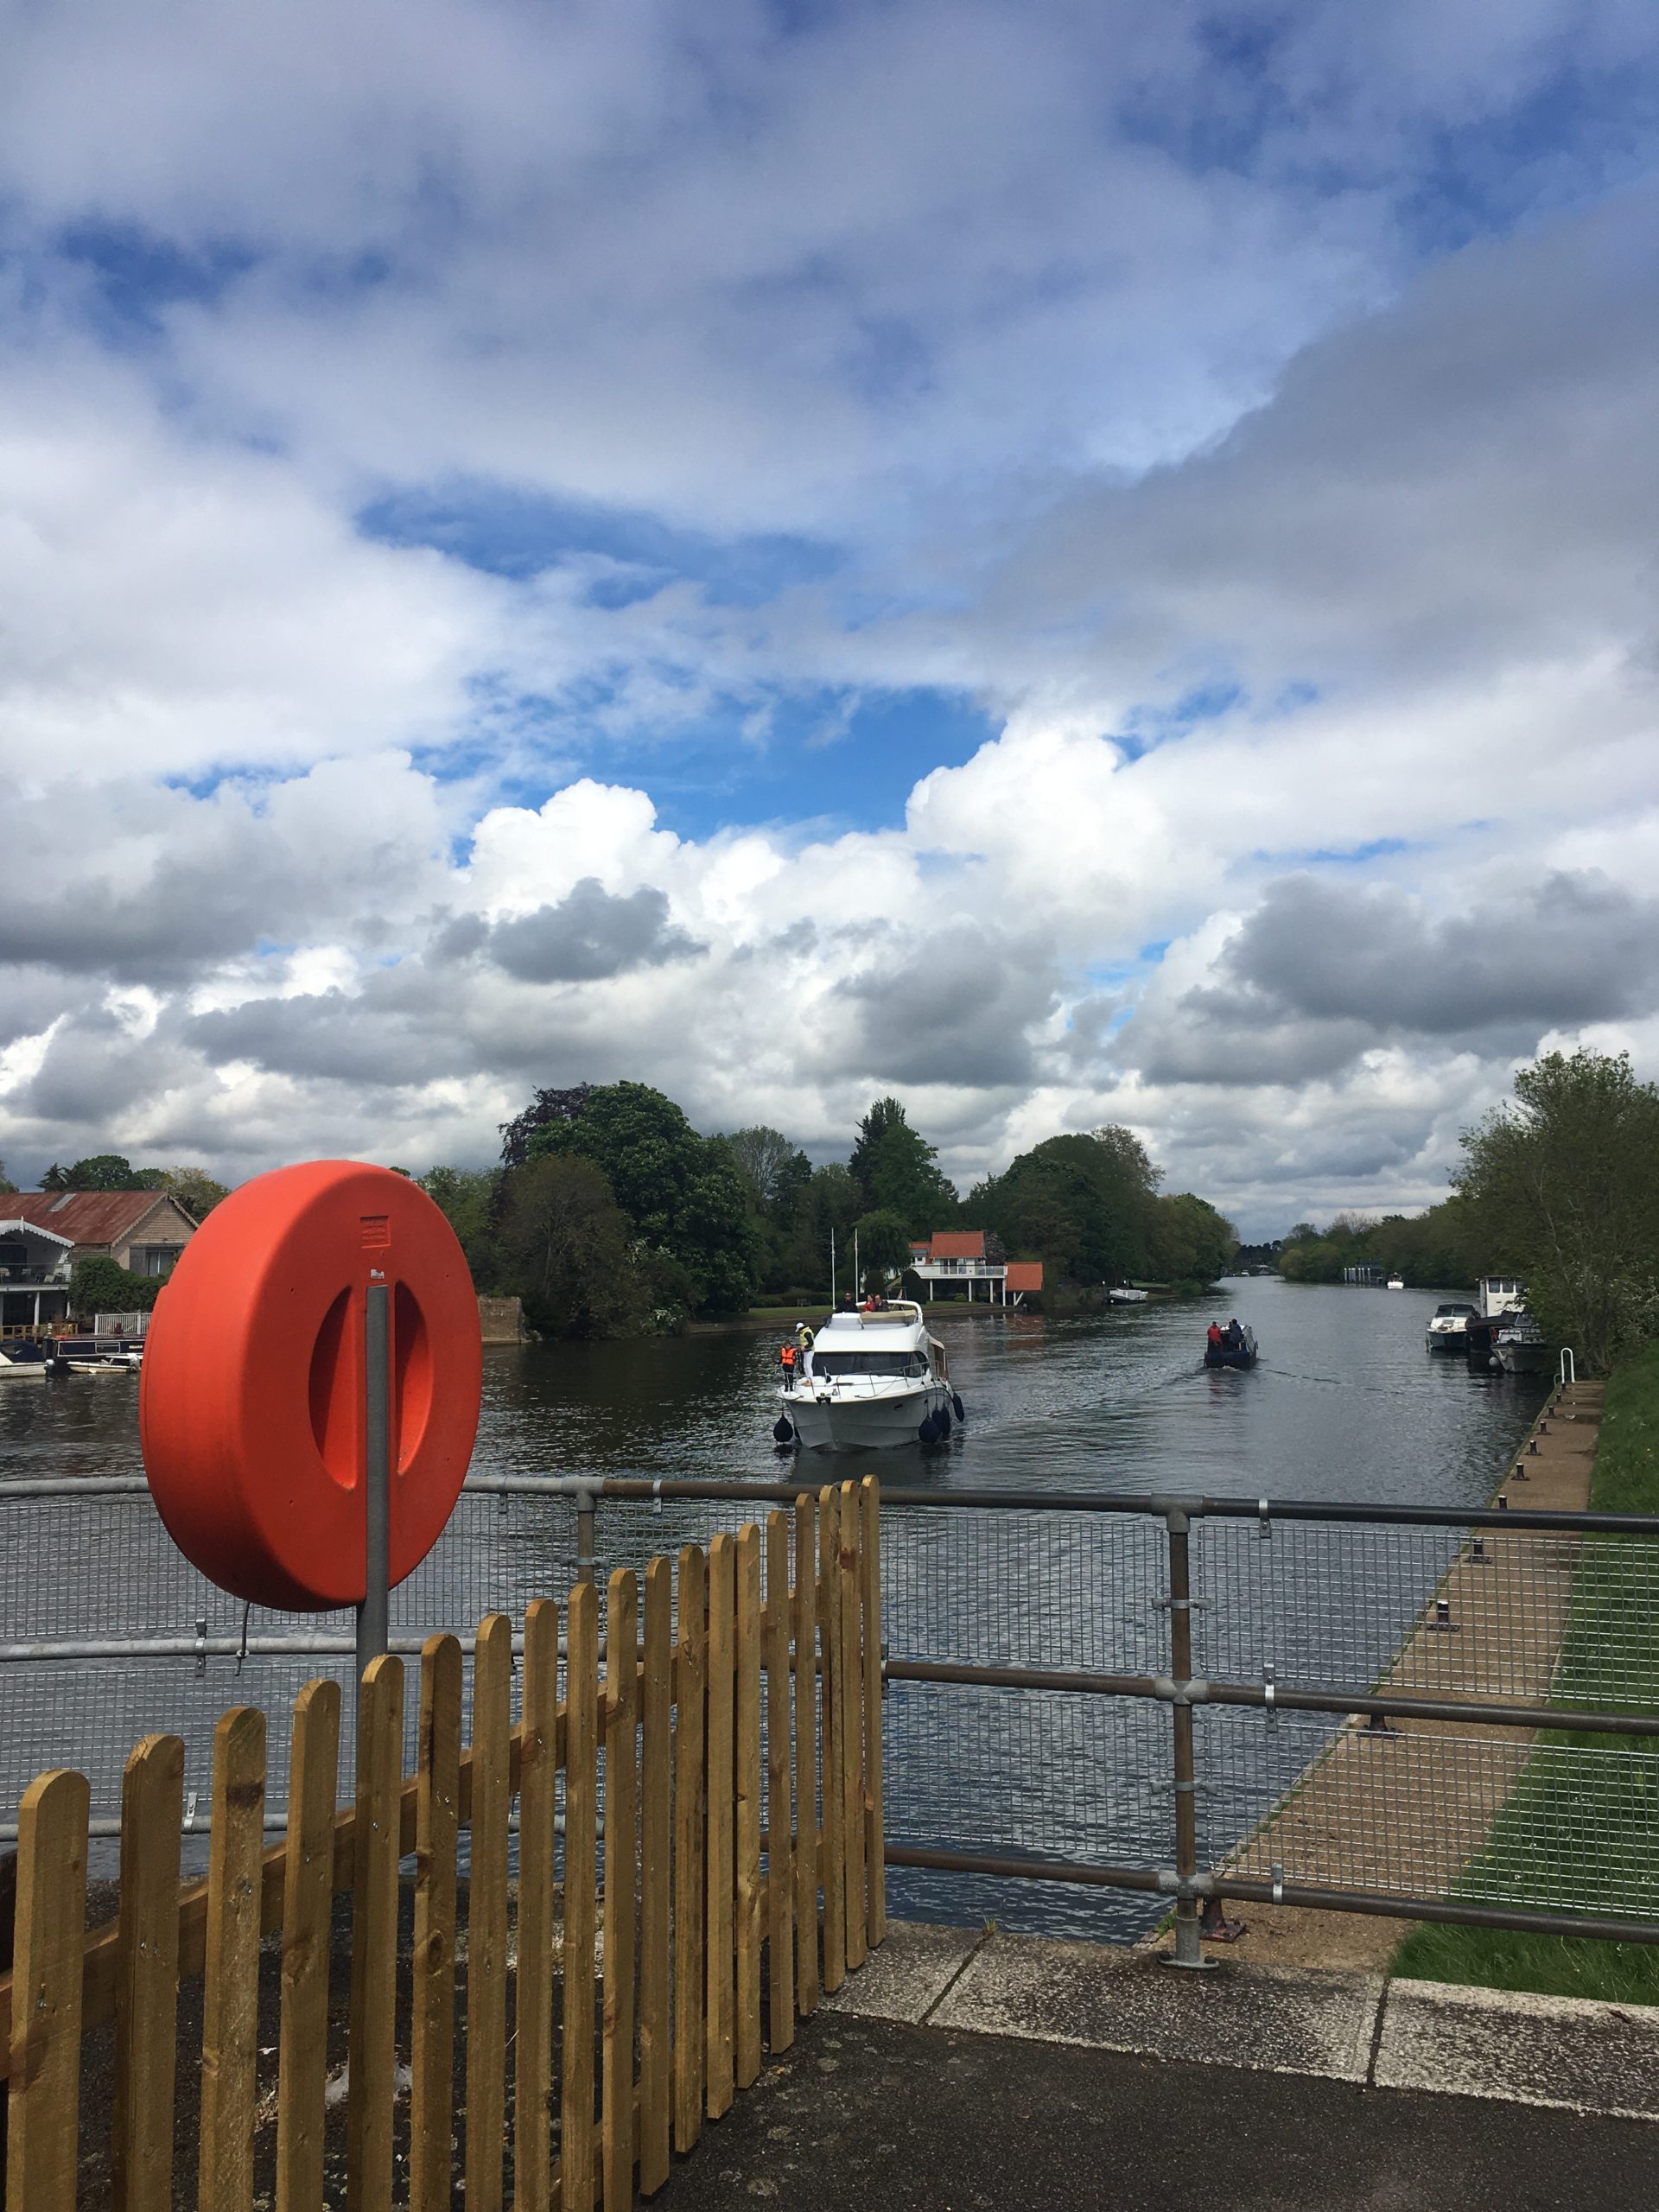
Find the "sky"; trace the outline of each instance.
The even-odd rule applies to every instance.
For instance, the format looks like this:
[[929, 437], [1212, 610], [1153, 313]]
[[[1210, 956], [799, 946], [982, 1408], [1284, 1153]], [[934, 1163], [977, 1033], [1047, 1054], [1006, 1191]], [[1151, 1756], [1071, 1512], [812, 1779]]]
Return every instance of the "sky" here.
[[842, 1157], [871, 1097], [899, 1095], [963, 1191], [1042, 1136], [1117, 1122], [1254, 1236], [1348, 1208], [1415, 1211], [1444, 1194], [1459, 1137], [1536, 1052], [1587, 1042], [1659, 1077], [1659, 49], [1649, 0], [378, 0], [232, 10], [201, 0], [0, 0], [0, 1154], [16, 1181], [99, 1150], [241, 1177], [307, 1156], [484, 1166], [534, 1087], [632, 1077], [661, 1086], [707, 1131], [768, 1122], [823, 1159]]

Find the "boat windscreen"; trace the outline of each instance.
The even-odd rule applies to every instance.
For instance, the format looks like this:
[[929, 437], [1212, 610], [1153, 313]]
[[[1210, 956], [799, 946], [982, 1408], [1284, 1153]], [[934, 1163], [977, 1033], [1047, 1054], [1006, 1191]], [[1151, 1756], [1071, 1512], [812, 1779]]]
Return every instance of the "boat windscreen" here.
[[887, 1377], [919, 1377], [926, 1374], [925, 1363], [919, 1353], [894, 1351], [816, 1351], [811, 1369], [815, 1376], [875, 1376]]

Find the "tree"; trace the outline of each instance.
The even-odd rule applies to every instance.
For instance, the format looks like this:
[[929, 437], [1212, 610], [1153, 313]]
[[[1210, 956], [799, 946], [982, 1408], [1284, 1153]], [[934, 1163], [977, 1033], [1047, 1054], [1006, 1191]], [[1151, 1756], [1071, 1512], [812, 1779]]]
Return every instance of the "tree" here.
[[763, 1124], [734, 1131], [717, 1140], [728, 1149], [748, 1188], [756, 1214], [766, 1219], [791, 1217], [796, 1203], [813, 1173], [808, 1157], [779, 1132]]
[[594, 1086], [584, 1084], [563, 1090], [537, 1090], [530, 1106], [510, 1122], [499, 1126], [499, 1133], [503, 1138], [501, 1158], [503, 1166], [509, 1168], [523, 1166], [529, 1156], [531, 1140], [540, 1129], [551, 1124], [573, 1121], [581, 1114]]
[[486, 1291], [493, 1286], [496, 1271], [495, 1237], [500, 1208], [497, 1201], [505, 1179], [503, 1170], [471, 1171], [435, 1165], [416, 1180], [444, 1213], [463, 1249], [477, 1288]]
[[227, 1188], [199, 1167], [183, 1166], [162, 1171], [159, 1187], [174, 1196], [198, 1222], [230, 1193]]
[[908, 1234], [922, 1236], [955, 1219], [961, 1207], [957, 1192], [935, 1165], [938, 1151], [909, 1125], [902, 1103], [890, 1096], [874, 1102], [862, 1120], [849, 1166], [864, 1211], [891, 1211], [904, 1217]]
[[1516, 1075], [1513, 1098], [1463, 1135], [1465, 1159], [1453, 1184], [1479, 1220], [1492, 1259], [1525, 1274], [1530, 1308], [1548, 1336], [1573, 1346], [1586, 1367], [1599, 1372], [1656, 1332], [1659, 1321], [1659, 1088], [1636, 1081], [1628, 1056], [1582, 1051], [1550, 1053]]
[[1154, 1202], [1150, 1222], [1149, 1249], [1152, 1271], [1159, 1280], [1206, 1283], [1213, 1281], [1230, 1265], [1238, 1243], [1236, 1228], [1213, 1205], [1194, 1194], [1183, 1192], [1159, 1197]]
[[134, 1170], [125, 1157], [111, 1154], [91, 1156], [78, 1161], [65, 1173], [62, 1187], [73, 1191], [117, 1192], [162, 1188], [165, 1171], [156, 1169]]
[[90, 1319], [99, 1313], [149, 1312], [158, 1294], [164, 1286], [162, 1278], [130, 1274], [108, 1255], [91, 1255], [76, 1262], [71, 1275], [69, 1300], [72, 1313], [79, 1318]]
[[910, 1258], [912, 1236], [902, 1216], [890, 1210], [878, 1210], [863, 1216], [855, 1224], [855, 1233], [862, 1280], [860, 1288], [884, 1291], [903, 1271]]
[[54, 1162], [44, 1172], [41, 1179], [41, 1192], [59, 1192], [72, 1188], [66, 1171], [57, 1163]]
[[1114, 1281], [1146, 1273], [1151, 1264], [1148, 1241], [1156, 1173], [1133, 1134], [1124, 1129], [1105, 1142], [1101, 1135], [1065, 1135], [1047, 1139], [1014, 1160], [1005, 1173], [976, 1187], [967, 1204], [969, 1217], [999, 1234], [1010, 1251], [1042, 1259], [1058, 1280]]
[[3, 1160], [0, 1160], [0, 1194], [13, 1195], [17, 1193], [18, 1186], [6, 1176]]
[[691, 1307], [729, 1312], [747, 1306], [753, 1294], [760, 1243], [749, 1211], [747, 1186], [728, 1147], [696, 1134], [677, 1105], [648, 1085], [624, 1082], [588, 1089], [577, 1112], [548, 1116], [527, 1138], [527, 1160], [558, 1154], [588, 1158], [602, 1169], [631, 1230], [653, 1253], [683, 1271]]
[[645, 1304], [645, 1289], [631, 1254], [628, 1230], [603, 1171], [589, 1160], [552, 1154], [532, 1159], [511, 1175], [499, 1236], [503, 1280], [523, 1301], [525, 1317], [543, 1335], [592, 1338], [625, 1333], [639, 1324]]

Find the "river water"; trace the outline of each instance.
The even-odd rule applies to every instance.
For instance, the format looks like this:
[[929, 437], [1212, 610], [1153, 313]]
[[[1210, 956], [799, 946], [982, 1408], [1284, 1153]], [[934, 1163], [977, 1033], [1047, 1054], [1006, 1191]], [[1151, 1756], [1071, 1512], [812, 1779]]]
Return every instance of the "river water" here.
[[[1213, 1313], [1249, 1322], [1262, 1347], [1255, 1370], [1205, 1372], [1200, 1357], [1211, 1307], [1167, 1304], [1074, 1318], [931, 1308], [968, 1419], [944, 1445], [863, 1455], [805, 1455], [814, 1480], [874, 1471], [886, 1483], [946, 1492], [993, 1485], [1050, 1491], [1183, 1492], [1466, 1507], [1484, 1503], [1543, 1395], [1543, 1382], [1480, 1376], [1423, 1346], [1434, 1296], [1239, 1279]], [[1169, 1721], [1156, 1706], [895, 1684], [887, 1703], [889, 1832], [918, 1842], [1137, 1863], [1170, 1858]], [[1162, 1524], [1092, 1516], [893, 1513], [884, 1537], [885, 1634], [894, 1654], [1156, 1672], [1167, 1666]], [[490, 1349], [475, 1467], [480, 1471], [780, 1479], [802, 1464], [773, 1446], [779, 1325], [705, 1330], [673, 1340]], [[1194, 1548], [1199, 1587], [1215, 1586], [1197, 1624], [1199, 1669], [1252, 1676], [1271, 1652], [1282, 1680], [1351, 1680], [1383, 1663], [1440, 1570], [1433, 1550], [1364, 1570], [1382, 1594], [1362, 1624], [1347, 1611], [1358, 1553], [1331, 1554], [1340, 1594], [1312, 1605], [1288, 1568], [1322, 1538], [1287, 1529], [1272, 1551], [1256, 1549], [1255, 1527], [1214, 1523]], [[81, 1516], [68, 1547], [13, 1506], [0, 1581], [5, 1640], [61, 1633], [67, 1618], [93, 1633], [188, 1631], [177, 1576], [166, 1558], [133, 1545], [130, 1507]], [[89, 1687], [86, 1671], [15, 1666], [0, 1672], [5, 1725], [36, 1765], [67, 1758], [94, 1767], [95, 1810], [119, 1770], [111, 1747], [158, 1725], [186, 1726], [163, 1703], [285, 1702], [293, 1685], [254, 1666], [239, 1684], [217, 1660], [204, 1683], [186, 1660], [99, 1679], [97, 1748], [61, 1744], [66, 1711]], [[137, 1391], [129, 1379], [73, 1378], [0, 1388], [0, 1483], [22, 1477], [137, 1471]], [[454, 1571], [436, 1554], [398, 1599], [407, 1625], [466, 1625], [474, 1602], [509, 1605], [569, 1580], [570, 1516], [562, 1506], [497, 1524], [478, 1498]], [[1144, 1901], [1059, 1887], [894, 1872], [894, 1910], [1061, 1931], [1127, 1936], [1147, 1923]], [[1212, 1775], [1199, 1804], [1207, 1853], [1230, 1849], [1317, 1748], [1317, 1732], [1242, 1736], [1237, 1719], [1203, 1713]], [[613, 1505], [601, 1513], [601, 1564], [628, 1563], [743, 1517]]]

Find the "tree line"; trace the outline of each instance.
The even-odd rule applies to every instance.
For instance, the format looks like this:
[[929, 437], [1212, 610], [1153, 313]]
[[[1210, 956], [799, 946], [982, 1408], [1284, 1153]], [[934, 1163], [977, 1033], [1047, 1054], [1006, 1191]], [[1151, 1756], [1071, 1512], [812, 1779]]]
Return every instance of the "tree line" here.
[[783, 1133], [762, 1124], [701, 1136], [673, 1101], [644, 1084], [626, 1083], [538, 1090], [524, 1111], [503, 1128], [500, 1166], [479, 1172], [436, 1166], [417, 1179], [455, 1227], [480, 1291], [520, 1296], [530, 1324], [545, 1335], [607, 1336], [673, 1328], [691, 1316], [741, 1311], [759, 1298], [807, 1305], [828, 1297], [832, 1236], [843, 1288], [852, 1287], [854, 1247], [866, 1286], [887, 1283], [908, 1263], [912, 1243], [953, 1226], [984, 1230], [993, 1257], [1041, 1258], [1055, 1280], [1096, 1283], [1137, 1276], [1209, 1281], [1225, 1267], [1236, 1242], [1230, 1223], [1193, 1194], [1161, 1195], [1159, 1173], [1132, 1133], [1120, 1128], [1046, 1140], [962, 1199], [897, 1098], [876, 1099], [860, 1122], [847, 1161], [817, 1165]]
[[1515, 1077], [1512, 1096], [1461, 1135], [1463, 1158], [1446, 1199], [1415, 1217], [1341, 1215], [1323, 1232], [1303, 1222], [1289, 1231], [1278, 1256], [1279, 1270], [1292, 1281], [1338, 1281], [1345, 1267], [1370, 1262], [1412, 1284], [1461, 1288], [1488, 1274], [1516, 1275], [1527, 1282], [1529, 1307], [1552, 1341], [1573, 1346], [1582, 1367], [1599, 1373], [1659, 1338], [1659, 1087], [1637, 1080], [1628, 1055], [1582, 1051], [1548, 1054]]

